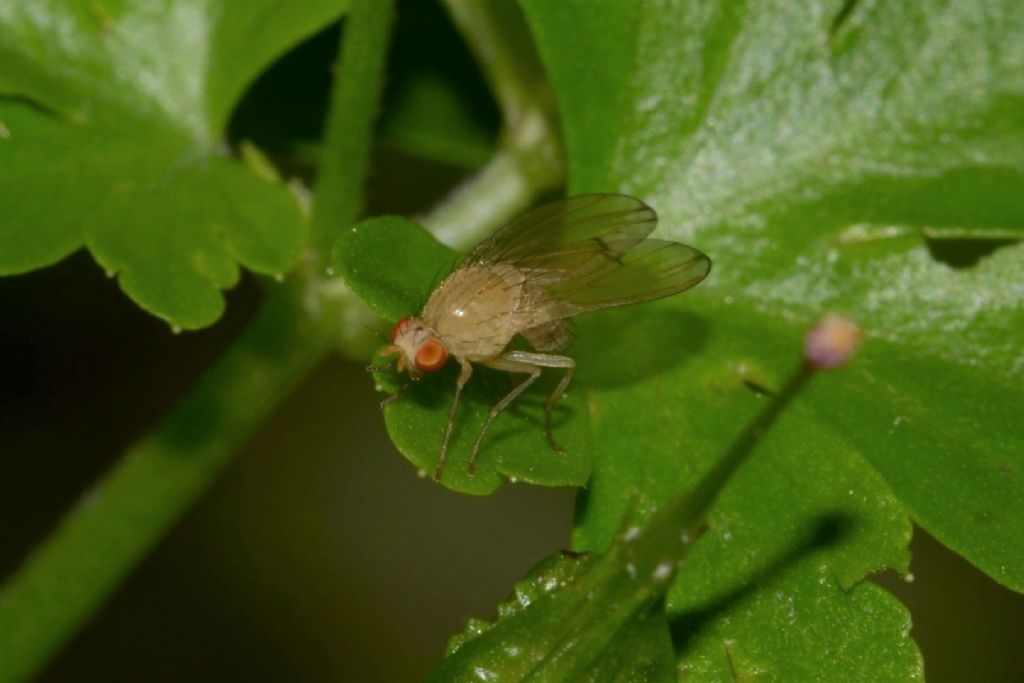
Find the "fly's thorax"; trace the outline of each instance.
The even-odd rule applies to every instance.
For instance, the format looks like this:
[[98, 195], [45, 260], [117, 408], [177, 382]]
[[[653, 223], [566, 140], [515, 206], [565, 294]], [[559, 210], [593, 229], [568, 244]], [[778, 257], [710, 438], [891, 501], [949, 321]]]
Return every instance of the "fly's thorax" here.
[[487, 266], [474, 266], [457, 270], [444, 280], [432, 294], [423, 312], [424, 323], [434, 329], [454, 355], [471, 359], [481, 359], [493, 357], [501, 353], [521, 327], [525, 304], [526, 278], [522, 271], [509, 264], [496, 264]]
[[438, 334], [421, 320], [414, 317], [408, 317], [399, 321], [392, 330], [391, 346], [399, 352], [398, 371], [408, 370], [413, 375], [428, 372], [434, 372], [444, 366], [448, 355], [448, 348]]

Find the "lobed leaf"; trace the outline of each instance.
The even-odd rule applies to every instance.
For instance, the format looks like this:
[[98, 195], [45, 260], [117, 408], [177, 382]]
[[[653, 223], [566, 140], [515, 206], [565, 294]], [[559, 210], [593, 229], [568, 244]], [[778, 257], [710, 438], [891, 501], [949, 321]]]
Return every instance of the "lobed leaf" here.
[[494, 624], [471, 618], [464, 633], [451, 638], [445, 660], [428, 676], [429, 681], [467, 680], [518, 681], [672, 681], [675, 677], [674, 656], [668, 624], [662, 608], [665, 591], [694, 538], [680, 531], [696, 527], [715, 491], [709, 490], [692, 496], [684, 492], [645, 529], [630, 528], [616, 538], [610, 549], [603, 555], [560, 553], [544, 560], [516, 585], [513, 597], [499, 606]]
[[0, 225], [0, 274], [14, 274], [49, 265], [84, 245], [139, 305], [180, 328], [197, 328], [214, 322], [224, 306], [220, 291], [238, 281], [240, 265], [260, 273], [280, 275], [295, 267], [306, 239], [306, 226], [297, 204], [285, 187], [228, 158], [221, 141], [231, 109], [247, 83], [279, 53], [339, 15], [347, 4], [344, 0], [316, 0], [297, 9], [285, 2], [246, 3], [239, 0], [131, 2], [125, 0], [6, 3], [0, 9], [0, 181], [5, 187], [4, 220]]
[[[634, 490], [647, 509], [655, 509], [720, 455], [763, 392], [779, 388], [803, 328], [825, 311], [838, 309], [860, 321], [869, 338], [862, 356], [848, 371], [818, 381], [764, 440], [765, 456], [739, 474], [713, 517], [714, 533], [694, 552], [670, 595], [670, 611], [684, 624], [679, 666], [699, 681], [766, 672], [781, 680], [826, 679], [920, 680], [920, 658], [907, 634], [907, 614], [889, 595], [858, 580], [885, 567], [906, 569], [907, 511], [922, 525], [1005, 585], [1024, 590], [1024, 540], [1016, 531], [1024, 521], [1024, 431], [1012, 415], [1024, 404], [1024, 307], [1021, 303], [1024, 247], [1011, 243], [1024, 229], [1024, 121], [1018, 115], [1024, 94], [1024, 9], [1017, 3], [772, 2], [743, 4], [662, 3], [656, 12], [640, 3], [523, 2], [561, 103], [573, 192], [626, 191], [648, 201], [662, 215], [658, 236], [692, 242], [715, 260], [712, 278], [685, 297], [661, 304], [661, 325], [637, 309], [581, 320], [577, 351], [595, 447], [594, 474], [580, 511], [575, 547], [596, 550], [608, 545]], [[813, 522], [839, 514], [854, 529], [838, 544], [773, 576], [763, 574], [785, 539]], [[995, 237], [1012, 241], [964, 270], [935, 259], [935, 241]]]
[[[1019, 463], [1024, 434], [1004, 413], [1021, 403], [1022, 346], [1021, 247], [1006, 247], [964, 273], [934, 261], [925, 246], [922, 230], [946, 225], [962, 237], [991, 230], [1021, 231], [1023, 194], [1007, 190], [1021, 186], [1024, 128], [1010, 105], [1022, 97], [1024, 14], [1016, 3], [955, 3], [927, 13], [923, 6], [861, 3], [835, 31], [828, 22], [832, 4], [779, 2], [737, 12], [723, 10], [692, 17], [682, 5], [658, 21], [640, 25], [632, 100], [623, 112], [598, 104], [593, 93], [568, 76], [566, 65], [595, 43], [544, 40], [558, 25], [538, 7], [530, 10], [567, 112], [586, 102], [611, 117], [630, 117], [616, 139], [592, 138], [577, 144], [617, 147], [621, 156], [599, 168], [570, 153], [578, 190], [592, 188], [598, 178], [650, 198], [663, 215], [662, 235], [693, 240], [716, 260], [715, 278], [696, 295], [797, 325], [824, 310], [836, 307], [858, 317], [872, 339], [861, 372], [847, 376], [843, 400], [814, 402], [879, 469], [923, 525], [1001, 581], [1020, 590], [1024, 540], [1008, 530], [1024, 521]], [[676, 21], [691, 28], [694, 39], [667, 44]], [[585, 136], [585, 127], [569, 114], [566, 129]], [[703, 61], [686, 58], [702, 44], [710, 51]], [[697, 100], [687, 86], [708, 81]], [[662, 76], [669, 64], [677, 65], [672, 83]], [[942, 48], [957, 43], [955, 60]]]

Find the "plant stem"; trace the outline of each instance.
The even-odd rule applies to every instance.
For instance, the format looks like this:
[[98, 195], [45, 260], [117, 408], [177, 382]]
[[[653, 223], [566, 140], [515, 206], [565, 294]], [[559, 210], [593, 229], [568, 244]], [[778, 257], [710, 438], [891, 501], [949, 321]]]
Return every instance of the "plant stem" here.
[[529, 28], [516, 0], [444, 0], [448, 11], [474, 53], [494, 93], [508, 128], [516, 129], [531, 110], [539, 109], [554, 112], [554, 96], [533, 43]]
[[440, 241], [460, 251], [468, 249], [534, 202], [539, 194], [558, 185], [562, 180], [562, 168], [557, 155], [557, 146], [543, 117], [535, 113], [520, 121], [519, 127], [507, 131], [495, 155], [482, 169], [453, 191], [446, 199], [420, 220]]
[[352, 0], [339, 55], [340, 69], [333, 85], [324, 134], [324, 146], [315, 187], [315, 202], [312, 220], [312, 245], [318, 257], [317, 268], [326, 264], [331, 247], [343, 229], [354, 223], [362, 210], [363, 192], [382, 82], [393, 10], [393, 0]]
[[504, 126], [497, 153], [485, 167], [456, 190], [429, 215], [421, 219], [439, 240], [461, 251], [472, 246], [535, 201], [538, 195], [563, 183], [564, 175], [553, 95], [533, 45], [528, 27], [516, 3], [509, 0], [495, 0], [483, 3], [472, 0], [445, 0], [448, 11], [476, 56], [502, 110]]
[[204, 491], [270, 413], [329, 351], [329, 341], [323, 331], [312, 325], [290, 289], [280, 288], [272, 293], [258, 315], [230, 350], [200, 381], [188, 397], [172, 411], [154, 433], [135, 444], [97, 486], [87, 493], [53, 533], [32, 553], [0, 593], [0, 682], [23, 681], [40, 672], [52, 655], [86, 621]]

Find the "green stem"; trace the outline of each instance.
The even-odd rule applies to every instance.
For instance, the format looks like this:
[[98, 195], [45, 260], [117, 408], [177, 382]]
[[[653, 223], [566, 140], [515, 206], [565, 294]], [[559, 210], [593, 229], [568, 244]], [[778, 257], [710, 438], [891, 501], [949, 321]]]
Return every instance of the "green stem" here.
[[482, 3], [471, 0], [444, 0], [449, 12], [476, 56], [503, 112], [504, 128], [497, 153], [485, 167], [456, 190], [422, 221], [439, 240], [459, 250], [467, 249], [491, 233], [505, 221], [527, 208], [541, 193], [559, 186], [565, 178], [555, 118], [553, 97], [531, 39], [528, 27], [516, 3], [509, 0], [498, 0]]
[[521, 121], [519, 126], [507, 131], [494, 157], [477, 173], [456, 189], [429, 214], [419, 219], [442, 242], [460, 251], [468, 249], [534, 202], [539, 194], [560, 184], [562, 180], [562, 167], [558, 159], [558, 146], [544, 117], [534, 113]]
[[502, 110], [504, 129], [497, 152], [487, 165], [455, 191], [428, 216], [421, 219], [439, 240], [459, 250], [468, 249], [535, 201], [537, 196], [562, 184], [565, 178], [557, 129], [554, 98], [533, 44], [529, 29], [516, 2], [509, 0], [478, 2], [474, 0], [445, 0], [448, 11], [476, 56]]
[[362, 190], [366, 177], [379, 96], [381, 89], [393, 8], [392, 0], [352, 0], [339, 57], [340, 71], [333, 84], [324, 136], [324, 146], [315, 187], [315, 202], [312, 223], [312, 245], [319, 258], [319, 266], [326, 264], [331, 247], [343, 229], [354, 223], [362, 210], [363, 194]]
[[718, 496], [738, 470], [750, 457], [763, 437], [772, 427], [778, 418], [801, 392], [814, 372], [807, 364], [801, 364], [782, 389], [747, 426], [726, 452], [702, 478], [694, 489], [680, 493], [668, 504], [660, 518], [662, 524], [676, 530], [681, 527], [685, 530], [684, 543], [687, 547], [680, 556], [680, 561], [685, 553], [707, 531], [707, 518]]
[[516, 129], [531, 110], [538, 109], [554, 112], [554, 96], [537, 53], [526, 21], [516, 0], [444, 0], [449, 13], [475, 55], [496, 98], [508, 128]]
[[271, 412], [329, 351], [328, 338], [309, 319], [289, 289], [281, 288], [273, 292], [258, 315], [222, 360], [206, 373], [194, 390], [165, 420], [153, 434], [138, 442], [26, 560], [0, 594], [0, 683], [25, 680], [40, 672], [51, 656], [86, 621], [204, 491]]

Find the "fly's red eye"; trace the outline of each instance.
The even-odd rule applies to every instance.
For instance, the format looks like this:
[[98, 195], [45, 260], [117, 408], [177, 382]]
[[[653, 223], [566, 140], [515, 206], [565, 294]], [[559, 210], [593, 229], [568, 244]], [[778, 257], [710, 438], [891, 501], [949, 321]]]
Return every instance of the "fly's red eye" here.
[[443, 343], [437, 339], [428, 339], [421, 345], [417, 351], [414, 359], [416, 368], [421, 372], [431, 372], [439, 370], [445, 364], [448, 354], [447, 350]]
[[395, 344], [399, 336], [404, 330], [407, 324], [411, 317], [407, 317], [398, 321], [393, 328], [391, 335], [391, 343]]

